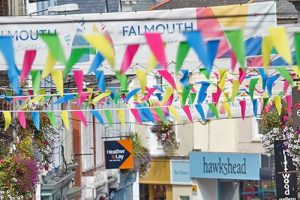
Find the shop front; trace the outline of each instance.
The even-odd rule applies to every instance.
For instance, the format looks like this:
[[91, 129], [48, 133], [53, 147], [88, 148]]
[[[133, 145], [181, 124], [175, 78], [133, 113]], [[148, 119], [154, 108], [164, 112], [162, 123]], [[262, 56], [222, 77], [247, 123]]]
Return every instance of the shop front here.
[[141, 178], [139, 184], [140, 182], [140, 199], [143, 200], [171, 200], [173, 199], [172, 194], [173, 196], [172, 189], [171, 181], [170, 164], [170, 159], [165, 159], [153, 158], [151, 161], [150, 165], [150, 169], [145, 177]]
[[192, 185], [192, 181], [190, 175], [190, 166], [189, 168], [190, 163], [188, 159], [172, 159], [171, 162], [171, 181], [173, 194], [173, 198], [171, 199], [188, 200], [192, 199], [192, 192], [193, 194]]
[[236, 199], [251, 200], [260, 199], [260, 178], [261, 158], [261, 154], [235, 153], [219, 153], [197, 152], [191, 152], [189, 156], [190, 158], [190, 172], [193, 183], [199, 188], [196, 195], [196, 199], [220, 199], [218, 200]]

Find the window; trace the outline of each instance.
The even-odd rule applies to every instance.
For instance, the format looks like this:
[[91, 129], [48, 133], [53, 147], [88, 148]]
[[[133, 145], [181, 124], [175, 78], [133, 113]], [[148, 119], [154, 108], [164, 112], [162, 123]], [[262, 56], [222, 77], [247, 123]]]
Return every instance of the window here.
[[188, 196], [180, 196], [180, 200], [190, 200], [190, 197]]
[[252, 128], [251, 126], [252, 132], [252, 141], [261, 141], [262, 135], [261, 133], [260, 135], [258, 123], [258, 119], [257, 119], [254, 117], [252, 117]]

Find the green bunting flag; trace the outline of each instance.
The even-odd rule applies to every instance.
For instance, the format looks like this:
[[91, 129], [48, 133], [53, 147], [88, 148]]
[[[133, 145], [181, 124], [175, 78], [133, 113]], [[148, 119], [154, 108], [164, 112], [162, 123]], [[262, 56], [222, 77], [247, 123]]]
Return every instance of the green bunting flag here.
[[161, 109], [161, 108], [156, 107], [155, 109], [154, 107], [154, 109], [156, 113], [160, 118], [163, 123], [166, 123], [166, 120], [164, 114]]
[[296, 60], [298, 68], [299, 70], [300, 68], [300, 32], [295, 32], [294, 35], [294, 44], [296, 51]]
[[110, 110], [105, 110], [104, 113], [105, 111], [105, 115], [107, 120], [111, 127], [113, 126], [112, 114]]
[[189, 94], [192, 87], [192, 85], [187, 85], [189, 86], [184, 87], [182, 95], [182, 100], [181, 105], [184, 106], [185, 105]]
[[288, 82], [292, 87], [293, 85], [293, 80], [290, 74], [286, 69], [285, 67], [277, 67], [276, 69]]
[[41, 38], [47, 45], [49, 50], [56, 60], [60, 62], [60, 63], [65, 65], [66, 64], [66, 60], [62, 46], [58, 36], [56, 33], [52, 33], [54, 34], [41, 34], [39, 35]]
[[213, 113], [215, 117], [215, 118], [219, 119], [218, 111], [214, 103], [209, 103], [208, 105], [210, 109]]
[[254, 91], [255, 87], [258, 82], [259, 78], [254, 78], [250, 80], [249, 89], [249, 95], [251, 98], [252, 101], [253, 99]]
[[64, 71], [64, 76], [65, 76], [70, 73], [72, 68], [80, 59], [84, 54], [89, 54], [90, 52], [90, 48], [73, 48], [67, 61], [66, 64]]
[[55, 128], [57, 127], [55, 116], [53, 112], [47, 112], [47, 115], [50, 121], [52, 127]]
[[124, 92], [128, 92], [128, 87], [127, 78], [126, 74], [120, 74], [120, 72], [116, 72], [116, 75], [118, 79], [120, 82], [121, 91]]
[[190, 49], [190, 47], [188, 43], [184, 41], [180, 42], [177, 53], [176, 62], [176, 72], [177, 74], [180, 70], [187, 55]]
[[243, 33], [241, 30], [224, 30], [225, 34], [232, 48], [237, 59], [240, 64], [241, 68], [244, 69], [246, 68], [245, 57], [245, 49]]
[[209, 81], [210, 76], [206, 69], [202, 68], [200, 68], [199, 71], [199, 73], [204, 75], [206, 79], [208, 79]]
[[32, 80], [32, 85], [34, 92], [35, 95], [38, 95], [40, 92], [40, 71], [38, 70], [31, 70], [30, 72]]
[[268, 103], [269, 99], [269, 97], [265, 97], [267, 98], [263, 98], [263, 109], [262, 109], [263, 111]]
[[189, 102], [188, 103], [189, 105], [193, 104], [196, 96], [196, 93], [190, 93], [189, 98]]

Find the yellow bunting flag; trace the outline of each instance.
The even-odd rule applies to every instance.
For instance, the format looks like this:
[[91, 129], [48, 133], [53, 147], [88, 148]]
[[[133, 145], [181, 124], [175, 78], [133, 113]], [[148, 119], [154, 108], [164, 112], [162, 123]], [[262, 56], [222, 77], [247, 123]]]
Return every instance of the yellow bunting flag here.
[[229, 102], [223, 102], [223, 107], [225, 110], [227, 114], [229, 119], [233, 118], [232, 117], [232, 114]]
[[125, 115], [125, 111], [120, 109], [121, 110], [117, 110], [117, 114], [123, 128], [125, 128], [125, 120], [126, 116]]
[[112, 45], [108, 39], [102, 34], [84, 34], [83, 36], [88, 43], [89, 43], [101, 53], [107, 60], [114, 70], [115, 66], [115, 54], [114, 49]]
[[171, 87], [167, 87], [165, 90], [163, 98], [161, 102], [161, 106], [162, 105], [166, 104], [169, 99], [173, 93], [174, 89]]
[[66, 110], [62, 111], [61, 112], [61, 117], [65, 126], [68, 131], [70, 127], [69, 126], [69, 122], [68, 111], [64, 111]]
[[49, 52], [47, 57], [45, 66], [43, 70], [41, 78], [43, 79], [49, 75], [53, 70], [54, 65], [55, 67], [56, 61], [56, 60], [54, 56]]
[[148, 73], [152, 71], [158, 64], [158, 62], [153, 54], [151, 52], [148, 63], [147, 64], [147, 68], [146, 72]]
[[223, 92], [225, 99], [225, 101], [229, 101], [229, 92]]
[[44, 101], [44, 96], [40, 95], [42, 96], [37, 96], [32, 99], [31, 102], [32, 103], [37, 103], [42, 101], [43, 99]]
[[288, 36], [287, 36], [285, 27], [281, 26], [279, 27], [275, 27], [269, 28], [270, 37], [273, 44], [279, 54], [288, 64], [292, 64], [292, 57], [289, 45]]
[[64, 94], [64, 85], [63, 76], [63, 72], [59, 70], [55, 70], [51, 72], [52, 78], [54, 83], [56, 87], [57, 93], [61, 96], [65, 95]]
[[90, 104], [92, 98], [93, 88], [87, 88], [87, 92], [91, 94], [88, 96], [88, 100]]
[[95, 104], [101, 100], [102, 99], [110, 95], [111, 93], [111, 91], [106, 91], [108, 92], [104, 92], [100, 94], [93, 99], [92, 103]]
[[220, 89], [223, 89], [225, 85], [225, 81], [227, 76], [227, 69], [219, 69], [219, 73], [220, 79], [218, 85]]
[[3, 111], [3, 113], [5, 121], [5, 128], [3, 129], [7, 130], [7, 129], [11, 123], [11, 113], [8, 111]]
[[145, 71], [143, 70], [139, 70], [139, 69], [135, 71], [141, 87], [141, 92], [144, 96], [145, 93], [146, 81], [146, 75], [147, 75]]
[[176, 109], [172, 106], [168, 106], [168, 109], [171, 114], [175, 119], [178, 123], [180, 121], [180, 117]]
[[270, 56], [273, 46], [272, 41], [270, 36], [264, 36], [262, 40], [262, 51], [263, 65], [266, 72], [269, 68], [270, 60]]
[[235, 101], [235, 97], [237, 96], [239, 90], [239, 86], [240, 86], [239, 80], [233, 80], [233, 84], [232, 88], [233, 86], [231, 100], [232, 102]]
[[274, 101], [276, 109], [278, 113], [278, 115], [281, 115], [282, 104], [281, 103], [281, 97], [280, 96], [276, 96], [275, 98], [274, 96]]

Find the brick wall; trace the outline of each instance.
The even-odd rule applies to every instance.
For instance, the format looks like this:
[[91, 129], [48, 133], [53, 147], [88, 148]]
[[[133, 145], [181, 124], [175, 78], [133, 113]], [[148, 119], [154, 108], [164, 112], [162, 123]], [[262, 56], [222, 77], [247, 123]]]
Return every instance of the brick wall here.
[[9, 12], [8, 0], [0, 0], [0, 16], [8, 16]]

